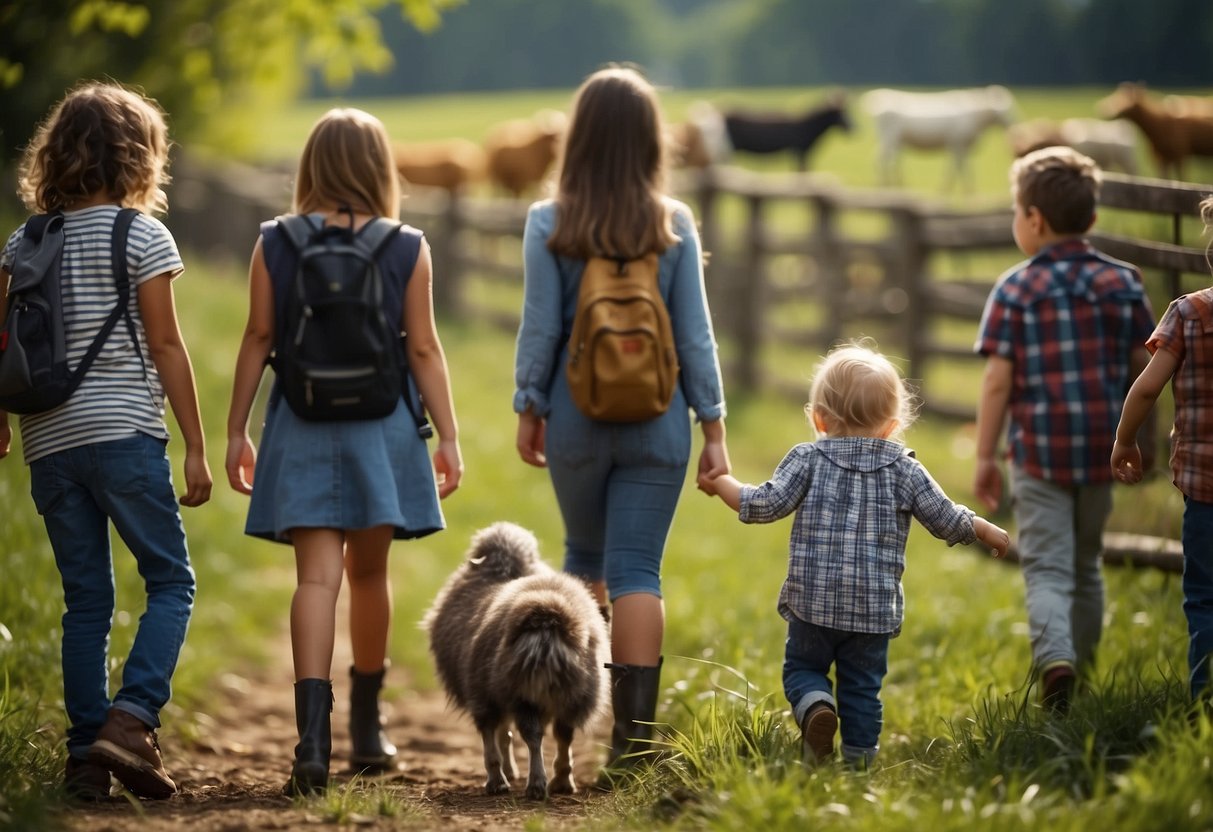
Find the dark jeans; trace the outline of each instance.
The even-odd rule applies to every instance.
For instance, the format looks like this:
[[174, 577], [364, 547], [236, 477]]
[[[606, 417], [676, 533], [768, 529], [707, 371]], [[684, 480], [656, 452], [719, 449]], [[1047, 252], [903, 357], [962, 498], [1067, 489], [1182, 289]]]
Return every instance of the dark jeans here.
[[[825, 702], [836, 708], [839, 717], [843, 759], [850, 763], [871, 762], [877, 754], [882, 726], [882, 705], [879, 696], [887, 668], [887, 659], [890, 634], [854, 633], [818, 626], [795, 619], [789, 622], [783, 673], [784, 690], [799, 726], [814, 703]], [[837, 699], [832, 695], [834, 689], [828, 672], [833, 663], [837, 677]]]
[[[31, 463], [31, 492], [39, 513], [43, 516], [63, 584], [66, 610], [62, 620], [62, 657], [65, 706], [69, 722], [67, 745], [72, 756], [83, 757], [103, 724], [111, 706], [128, 711], [152, 727], [159, 727], [159, 712], [170, 697], [170, 683], [191, 615], [195, 584], [164, 442], [142, 433], [127, 438], [88, 445], [55, 453]], [[109, 534], [110, 520], [135, 557], [148, 600], [122, 673], [122, 685], [111, 704], [109, 696], [107, 654], [115, 604], [115, 588]]]
[[1213, 504], [1185, 498], [1182, 537], [1184, 560], [1183, 585], [1185, 615], [1189, 631], [1189, 648], [1190, 690], [1193, 698], [1209, 693], [1210, 670], [1209, 665], [1213, 651]]

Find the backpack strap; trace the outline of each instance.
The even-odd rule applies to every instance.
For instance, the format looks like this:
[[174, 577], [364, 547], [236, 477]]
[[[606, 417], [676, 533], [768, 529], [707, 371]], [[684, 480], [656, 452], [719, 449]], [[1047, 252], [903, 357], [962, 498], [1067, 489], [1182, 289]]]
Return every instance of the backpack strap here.
[[146, 364], [129, 311], [130, 283], [126, 252], [129, 230], [134, 218], [140, 213], [135, 209], [125, 208], [120, 210], [115, 219], [111, 244], [112, 267], [118, 292], [118, 301], [87, 350], [73, 374], [77, 383], [94, 361], [120, 318], [125, 318], [128, 332], [141, 362], [146, 372]]
[[[374, 217], [363, 225], [355, 235], [355, 242], [359, 245], [376, 261], [387, 246], [396, 239], [402, 223], [381, 217]], [[403, 397], [420, 435], [424, 440], [433, 437], [433, 430], [425, 414], [424, 404], [418, 391], [414, 399], [413, 382], [414, 377], [408, 364], [407, 334], [400, 337], [400, 355], [405, 373]]]
[[308, 242], [312, 234], [319, 230], [306, 214], [289, 214], [275, 217], [285, 236], [297, 254], [301, 252]]
[[354, 239], [371, 255], [373, 259], [377, 259], [384, 249], [395, 237], [401, 227], [402, 223], [381, 217], [374, 217], [363, 225], [356, 234]]

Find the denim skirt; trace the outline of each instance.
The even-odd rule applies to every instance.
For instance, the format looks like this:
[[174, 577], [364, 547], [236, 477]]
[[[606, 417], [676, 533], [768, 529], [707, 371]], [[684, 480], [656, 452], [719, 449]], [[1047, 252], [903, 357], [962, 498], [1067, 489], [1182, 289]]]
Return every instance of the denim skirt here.
[[296, 416], [283, 398], [271, 397], [254, 472], [253, 488], [245, 531], [248, 535], [289, 543], [291, 528], [361, 529], [384, 525], [393, 526], [396, 540], [423, 536], [445, 528], [428, 449], [403, 401], [393, 414], [381, 419], [334, 422], [305, 421]]

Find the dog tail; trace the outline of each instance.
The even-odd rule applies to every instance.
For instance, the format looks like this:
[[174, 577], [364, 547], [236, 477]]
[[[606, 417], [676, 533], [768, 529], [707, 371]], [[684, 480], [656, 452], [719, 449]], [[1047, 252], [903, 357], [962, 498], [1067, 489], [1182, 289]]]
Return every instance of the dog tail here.
[[558, 587], [547, 586], [528, 591], [520, 606], [519, 613], [509, 624], [510, 631], [506, 635], [507, 642], [514, 644], [510, 654], [515, 678], [528, 680], [539, 689], [550, 689], [558, 686], [582, 664], [585, 647], [591, 636], [583, 613], [562, 596]]
[[477, 573], [493, 582], [506, 582], [533, 573], [540, 560], [538, 541], [533, 533], [515, 524], [507, 522], [497, 522], [481, 530], [474, 535], [467, 562]]

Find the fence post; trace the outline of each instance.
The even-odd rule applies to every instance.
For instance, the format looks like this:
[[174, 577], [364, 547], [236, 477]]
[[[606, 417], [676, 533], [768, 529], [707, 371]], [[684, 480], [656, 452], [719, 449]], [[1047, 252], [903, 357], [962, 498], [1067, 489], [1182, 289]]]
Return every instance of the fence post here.
[[737, 376], [743, 388], [749, 390], [757, 389], [761, 382], [761, 354], [766, 282], [765, 263], [766, 250], [764, 225], [765, 199], [761, 194], [750, 194], [746, 200], [749, 214], [746, 233], [745, 258], [737, 278], [735, 330], [738, 346]]
[[824, 311], [823, 321], [819, 330], [823, 351], [827, 351], [841, 338], [846, 304], [847, 281], [846, 268], [838, 226], [839, 204], [834, 196], [826, 194], [816, 194], [808, 198], [816, 213], [816, 226], [812, 233], [819, 280], [819, 299]]
[[924, 220], [922, 209], [917, 206], [899, 206], [891, 210], [893, 248], [897, 261], [898, 283], [906, 293], [906, 307], [899, 327], [908, 364], [906, 377], [916, 380], [921, 388], [925, 375], [925, 365], [930, 343], [931, 313], [925, 272], [928, 253], [924, 241]]
[[435, 272], [433, 283], [433, 293], [435, 306], [443, 315], [458, 316], [464, 309], [462, 294], [465, 284], [465, 274], [466, 264], [460, 256], [458, 242], [463, 224], [462, 196], [452, 190], [446, 198], [435, 218], [437, 227], [431, 243]]

